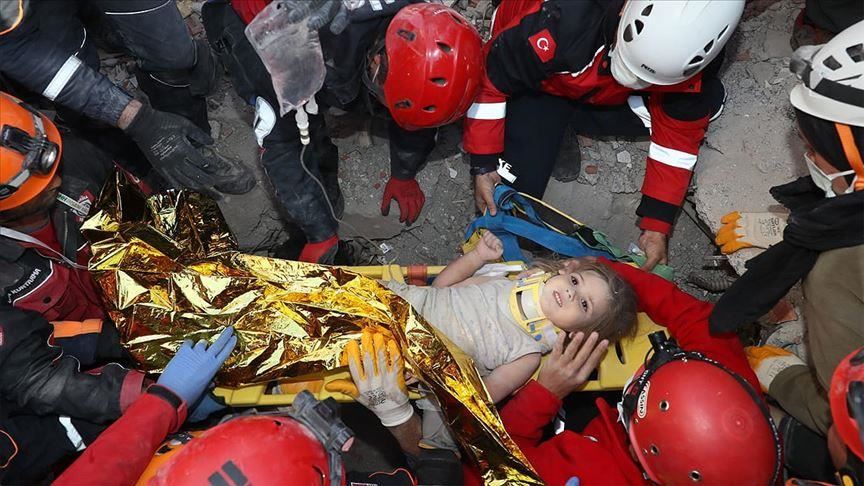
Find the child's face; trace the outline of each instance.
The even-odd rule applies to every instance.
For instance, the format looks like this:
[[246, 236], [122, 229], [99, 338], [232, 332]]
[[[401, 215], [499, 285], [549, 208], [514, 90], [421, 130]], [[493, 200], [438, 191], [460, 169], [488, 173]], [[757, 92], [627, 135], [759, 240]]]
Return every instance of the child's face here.
[[547, 281], [540, 296], [540, 304], [544, 315], [557, 327], [567, 332], [576, 331], [595, 321], [599, 317], [609, 310], [610, 288], [606, 281], [595, 272], [589, 271], [573, 271], [564, 269], [559, 271], [559, 275], [554, 276]]

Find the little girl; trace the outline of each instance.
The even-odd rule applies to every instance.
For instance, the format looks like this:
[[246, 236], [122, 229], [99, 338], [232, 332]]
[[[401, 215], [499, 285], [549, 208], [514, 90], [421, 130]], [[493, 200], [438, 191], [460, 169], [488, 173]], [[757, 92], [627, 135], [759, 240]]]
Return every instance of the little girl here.
[[474, 250], [447, 265], [430, 286], [415, 286], [387, 281], [386, 286], [408, 302], [437, 330], [445, 335], [473, 359], [491, 397], [496, 403], [510, 395], [528, 381], [538, 368], [541, 354], [550, 352], [558, 331], [591, 333], [598, 332], [599, 340], [618, 341], [636, 330], [636, 299], [633, 290], [606, 265], [586, 260], [577, 260], [565, 266], [563, 262], [544, 262], [537, 264], [530, 276], [514, 280], [501, 277], [472, 277], [485, 263], [499, 259], [503, 251], [502, 243], [494, 234], [486, 231]]

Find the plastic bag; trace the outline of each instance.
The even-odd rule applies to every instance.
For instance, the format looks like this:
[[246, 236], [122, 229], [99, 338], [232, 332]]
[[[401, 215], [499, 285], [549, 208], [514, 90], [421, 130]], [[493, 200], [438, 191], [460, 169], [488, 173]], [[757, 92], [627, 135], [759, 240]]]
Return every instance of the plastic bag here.
[[269, 3], [246, 27], [245, 34], [270, 74], [275, 92], [280, 105], [281, 116], [301, 106], [313, 97], [315, 93], [321, 89], [325, 76], [325, 66], [318, 33], [308, 27], [306, 19], [293, 23], [288, 20], [288, 11], [275, 1]]

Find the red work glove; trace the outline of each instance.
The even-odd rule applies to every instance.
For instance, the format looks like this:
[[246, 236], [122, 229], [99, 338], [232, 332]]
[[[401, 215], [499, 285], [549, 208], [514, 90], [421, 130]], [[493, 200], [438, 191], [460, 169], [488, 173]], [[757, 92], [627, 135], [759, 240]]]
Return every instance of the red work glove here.
[[415, 179], [398, 179], [391, 176], [385, 188], [382, 200], [381, 209], [381, 214], [385, 216], [389, 214], [390, 202], [395, 198], [400, 210], [400, 221], [409, 225], [416, 221], [425, 202], [425, 197], [418, 183]]

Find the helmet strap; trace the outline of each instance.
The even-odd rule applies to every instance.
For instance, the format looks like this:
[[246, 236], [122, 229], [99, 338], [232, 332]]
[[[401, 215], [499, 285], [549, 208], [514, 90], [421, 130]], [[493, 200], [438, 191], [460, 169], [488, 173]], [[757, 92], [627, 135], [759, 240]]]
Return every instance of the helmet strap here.
[[864, 163], [860, 152], [857, 146], [850, 126], [845, 124], [834, 123], [843, 149], [847, 159], [851, 167], [856, 173], [856, 177], [853, 186], [853, 190], [858, 191], [864, 190]]

